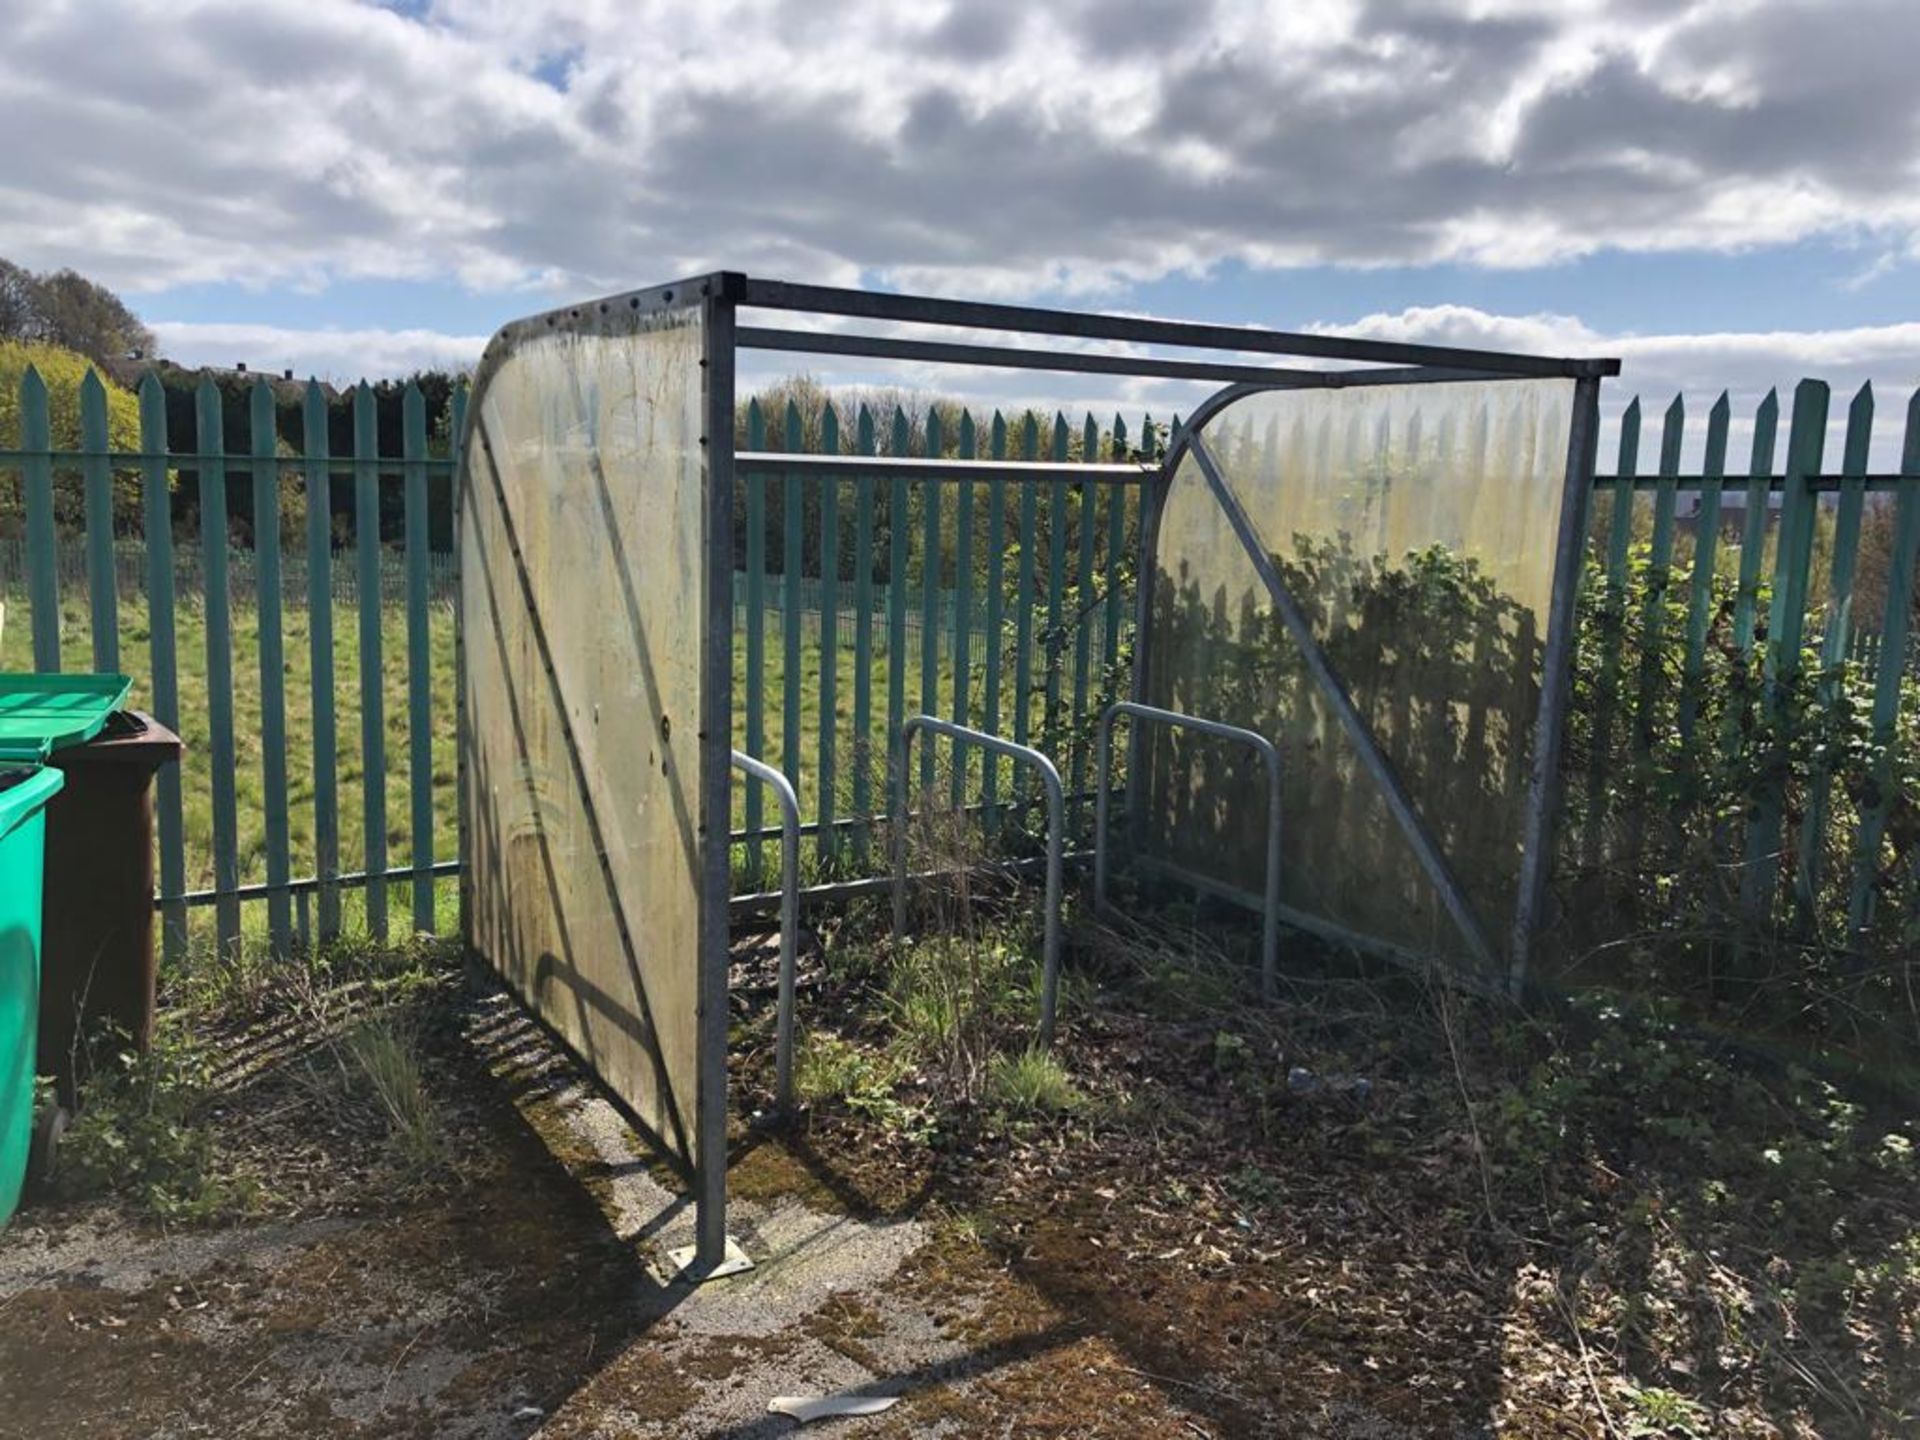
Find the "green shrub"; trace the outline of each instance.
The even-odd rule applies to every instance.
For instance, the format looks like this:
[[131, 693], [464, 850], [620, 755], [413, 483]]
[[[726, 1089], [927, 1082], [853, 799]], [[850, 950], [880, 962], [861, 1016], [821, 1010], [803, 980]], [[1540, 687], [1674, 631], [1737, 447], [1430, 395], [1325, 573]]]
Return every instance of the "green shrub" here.
[[160, 1219], [183, 1220], [208, 1218], [245, 1197], [215, 1175], [213, 1135], [204, 1112], [213, 1074], [210, 1053], [185, 1030], [163, 1023], [146, 1055], [126, 1045], [99, 1057], [80, 1083], [75, 1114], [57, 1149], [49, 1185], [55, 1195], [66, 1200], [118, 1194]]
[[[17, 448], [22, 441], [20, 398], [21, 381], [30, 365], [47, 387], [51, 447], [57, 450], [82, 449], [81, 396], [83, 382], [93, 367], [84, 355], [52, 344], [0, 339], [0, 447]], [[106, 402], [109, 449], [139, 451], [141, 434], [138, 400], [134, 393], [102, 374]], [[114, 475], [114, 511], [117, 524], [137, 523], [141, 507], [138, 472], [119, 472]], [[83, 523], [83, 501], [79, 486], [64, 483], [55, 485], [55, 516], [62, 528], [76, 528]], [[25, 511], [19, 487], [10, 485], [0, 497], [0, 518], [17, 524]]]

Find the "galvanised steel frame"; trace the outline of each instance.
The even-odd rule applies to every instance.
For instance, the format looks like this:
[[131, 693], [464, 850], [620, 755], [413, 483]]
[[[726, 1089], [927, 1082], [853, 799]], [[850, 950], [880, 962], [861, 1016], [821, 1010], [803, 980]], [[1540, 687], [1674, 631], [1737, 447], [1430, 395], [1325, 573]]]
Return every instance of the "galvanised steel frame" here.
[[[714, 1273], [727, 1265], [725, 1226], [726, 1064], [731, 750], [733, 497], [736, 478], [757, 468], [789, 474], [814, 469], [940, 480], [1037, 477], [1141, 482], [1144, 467], [735, 453], [735, 365], [742, 350], [1107, 375], [1213, 381], [1229, 387], [1190, 416], [1163, 466], [1146, 472], [1148, 502], [1142, 509], [1139, 617], [1151, 616], [1154, 539], [1169, 480], [1181, 458], [1191, 452], [1232, 515], [1236, 509], [1199, 434], [1205, 420], [1235, 398], [1257, 390], [1557, 377], [1574, 380], [1576, 396], [1527, 814], [1522, 892], [1510, 935], [1509, 975], [1521, 986], [1542, 903], [1559, 806], [1559, 758], [1567, 699], [1578, 555], [1591, 490], [1598, 381], [1619, 371], [1617, 360], [1550, 357], [913, 296], [777, 281], [719, 272], [539, 315], [506, 327], [490, 345], [475, 383], [475, 415], [488, 372], [518, 340], [542, 332], [616, 328], [624, 314], [698, 306], [703, 311], [708, 572], [700, 782], [703, 804], [698, 1108], [697, 1243], [690, 1274]], [[1386, 760], [1324, 662], [1314, 672], [1386, 794], [1461, 927], [1490, 958], [1494, 944], [1423, 828]], [[1104, 344], [1102, 349], [938, 341], [889, 332], [895, 326], [939, 327]], [[741, 326], [736, 319], [743, 308], [867, 323], [866, 330]], [[1332, 367], [1174, 359], [1132, 350], [1143, 345], [1333, 362]], [[1152, 658], [1143, 645], [1136, 656], [1133, 700], [1144, 703]], [[1291, 607], [1267, 563], [1262, 574], [1283, 617]]]

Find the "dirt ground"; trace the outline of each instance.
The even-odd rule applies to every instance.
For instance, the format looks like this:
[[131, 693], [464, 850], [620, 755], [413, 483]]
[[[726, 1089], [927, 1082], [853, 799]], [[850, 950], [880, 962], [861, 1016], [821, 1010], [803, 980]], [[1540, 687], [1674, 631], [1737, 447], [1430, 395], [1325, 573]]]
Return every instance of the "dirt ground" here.
[[[0, 1241], [0, 1436], [763, 1437], [799, 1428], [766, 1408], [774, 1396], [842, 1392], [901, 1397], [886, 1415], [809, 1427], [827, 1435], [1209, 1437], [1897, 1435], [1917, 1397], [1914, 1286], [1901, 1279], [1883, 1303], [1851, 1293], [1827, 1330], [1808, 1295], [1782, 1311], [1776, 1296], [1841, 1253], [1920, 1253], [1905, 1174], [1844, 1170], [1850, 1237], [1795, 1237], [1792, 1211], [1752, 1244], [1668, 1248], [1694, 1182], [1668, 1173], [1658, 1114], [1630, 1114], [1620, 1151], [1587, 1148], [1524, 1175], [1503, 1174], [1491, 1134], [1498, 1106], [1448, 1108], [1455, 1088], [1491, 1083], [1420, 1052], [1361, 1048], [1280, 1054], [1272, 1032], [1104, 1003], [1072, 1007], [1059, 1046], [1089, 1104], [1067, 1116], [1019, 1119], [963, 1103], [929, 1127], [910, 1120], [924, 1076], [905, 1073], [884, 1109], [821, 1098], [786, 1125], [767, 1123], [766, 954], [747, 946], [737, 992], [730, 1228], [758, 1263], [752, 1272], [693, 1289], [664, 1279], [666, 1250], [691, 1240], [690, 1208], [620, 1115], [497, 989], [448, 974], [421, 1000], [423, 1073], [453, 1160], [449, 1176], [399, 1186], [367, 1130], [314, 1100], [315, 1038], [286, 1015], [233, 1025], [220, 1038], [213, 1116], [222, 1165], [259, 1181], [256, 1200], [214, 1222], [167, 1226], [106, 1201], [27, 1208]], [[811, 964], [802, 1014], [847, 1018], [848, 1044], [889, 1042], [854, 980], [830, 981]], [[1550, 1225], [1520, 1226], [1516, 1195], [1549, 1197]], [[1676, 1070], [1676, 1114], [1711, 1113]], [[1375, 1036], [1402, 1028], [1385, 1009], [1354, 1033]]]
[[[1145, 1373], [1086, 1322], [1053, 1305], [979, 1246], [953, 1241], [922, 1220], [857, 1215], [808, 1169], [808, 1154], [766, 1136], [743, 1139], [733, 1173], [731, 1228], [759, 1263], [751, 1273], [695, 1289], [663, 1281], [665, 1250], [691, 1240], [691, 1213], [625, 1122], [502, 994], [463, 994], [432, 1041], [428, 1069], [459, 1156], [461, 1183], [395, 1196], [355, 1135], [319, 1129], [290, 1074], [307, 1052], [297, 1035], [250, 1032], [231, 1038], [232, 1076], [219, 1119], [229, 1148], [275, 1181], [267, 1216], [214, 1225], [165, 1228], [111, 1203], [23, 1210], [0, 1244], [0, 1435], [562, 1437], [783, 1435], [797, 1425], [766, 1410], [771, 1397], [851, 1390], [908, 1397], [887, 1417], [811, 1426], [876, 1434], [1212, 1434], [1182, 1408], [1177, 1385]], [[1089, 1428], [1062, 1410], [1067, 1398], [1103, 1417]]]

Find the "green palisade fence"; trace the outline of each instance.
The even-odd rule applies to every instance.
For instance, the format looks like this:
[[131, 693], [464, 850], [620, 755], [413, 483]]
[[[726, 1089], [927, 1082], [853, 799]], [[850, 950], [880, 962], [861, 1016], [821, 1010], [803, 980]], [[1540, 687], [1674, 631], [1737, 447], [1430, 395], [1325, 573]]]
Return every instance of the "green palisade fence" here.
[[[156, 786], [157, 908], [168, 961], [196, 942], [231, 950], [244, 942], [280, 952], [351, 930], [381, 933], [386, 882], [408, 883], [408, 928], [442, 929], [453, 917], [454, 834], [452, 640], [456, 566], [446, 514], [435, 536], [429, 510], [450, 494], [461, 395], [456, 392], [431, 423], [421, 391], [202, 381], [190, 392], [170, 394], [153, 372], [137, 385], [138, 449], [109, 447], [107, 387], [89, 373], [75, 397], [52, 397], [31, 368], [21, 380], [18, 433], [0, 436], [0, 499], [12, 521], [0, 533], [0, 594], [12, 611], [1, 658], [9, 670], [121, 669], [135, 679], [134, 702], [187, 741], [182, 765], [162, 770]], [[78, 434], [56, 445], [51, 417], [73, 400]], [[358, 811], [357, 834], [342, 836], [341, 807]], [[390, 839], [410, 863], [388, 869]]]
[[[20, 384], [18, 434], [0, 435], [0, 590], [13, 612], [3, 640], [9, 668], [122, 667], [136, 678], [136, 702], [187, 738], [185, 763], [162, 774], [157, 795], [161, 927], [166, 949], [253, 939], [278, 950], [352, 931], [445, 928], [454, 916], [454, 559], [448, 511], [461, 393], [432, 410], [419, 389], [201, 385], [172, 409], [156, 375], [138, 386], [139, 450], [109, 448], [107, 389], [90, 377], [74, 398], [78, 435], [56, 446], [46, 386], [30, 369]], [[1795, 391], [1784, 437], [1774, 396], [1756, 406], [1744, 473], [1728, 465], [1736, 418], [1726, 396], [1692, 418], [1677, 401], [1659, 419], [1657, 456], [1642, 456], [1641, 406], [1624, 411], [1614, 474], [1598, 478], [1569, 758], [1563, 880], [1656, 870], [1685, 845], [1710, 849], [1754, 925], [1802, 924], [1842, 941], [1911, 914], [1920, 895], [1920, 818], [1912, 779], [1920, 717], [1920, 650], [1913, 637], [1920, 523], [1920, 395], [1907, 405], [1898, 473], [1873, 473], [1874, 396], [1851, 396], [1840, 446], [1827, 456], [1828, 387], [1808, 381]], [[920, 708], [1043, 746], [1069, 779], [1084, 840], [1094, 718], [1129, 685], [1141, 483], [879, 478], [851, 471], [750, 475], [737, 495], [735, 744], [786, 772], [802, 798], [813, 878], [872, 875], [886, 857], [872, 830], [890, 795], [891, 737]], [[1148, 419], [1030, 412], [763, 410], [743, 409], [739, 442], [753, 450], [1092, 461], [1155, 456], [1172, 431]], [[990, 835], [1019, 824], [1028, 783], [998, 759], [964, 747], [938, 776], [925, 746], [914, 793], [981, 812]], [[736, 787], [734, 822], [743, 891], [765, 884], [765, 808], [756, 787]], [[1687, 822], [1687, 776], [1713, 765], [1743, 774], [1742, 805]]]

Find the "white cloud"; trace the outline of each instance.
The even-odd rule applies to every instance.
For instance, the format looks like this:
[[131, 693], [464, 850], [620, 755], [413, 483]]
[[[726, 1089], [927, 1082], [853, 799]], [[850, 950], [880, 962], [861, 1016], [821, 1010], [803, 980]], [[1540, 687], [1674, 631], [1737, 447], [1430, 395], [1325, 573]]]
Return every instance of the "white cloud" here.
[[0, 127], [17, 140], [0, 159], [0, 253], [35, 267], [66, 263], [134, 292], [193, 282], [320, 284], [331, 277], [451, 277], [481, 289], [541, 285], [574, 295], [721, 265], [842, 281], [865, 275], [944, 288], [1089, 291], [1232, 258], [1256, 265], [1421, 263], [1530, 265], [1604, 248], [1728, 250], [1825, 236], [1912, 258], [1920, 249], [1919, 93], [1910, 81], [1920, 22], [1913, 0], [1857, 0], [1842, 14], [1811, 0], [1138, 0], [1128, 5], [964, 0], [943, 7], [807, 0], [435, 0], [423, 21], [348, 0], [96, 0], [17, 10], [0, 54]]
[[[1681, 396], [1689, 425], [1682, 464], [1696, 465], [1703, 447], [1707, 412], [1724, 389], [1731, 409], [1729, 468], [1738, 471], [1746, 465], [1754, 411], [1769, 389], [1779, 392], [1782, 420], [1775, 466], [1784, 458], [1785, 428], [1796, 384], [1806, 377], [1826, 381], [1831, 391], [1827, 460], [1837, 472], [1848, 406], [1861, 384], [1873, 383], [1876, 417], [1872, 465], [1887, 472], [1898, 469], [1908, 402], [1920, 386], [1920, 321], [1820, 331], [1787, 330], [1653, 335], [1605, 335], [1568, 315], [1500, 316], [1466, 306], [1444, 305], [1369, 315], [1349, 325], [1322, 328], [1365, 337], [1566, 355], [1609, 355], [1622, 359], [1622, 375], [1603, 388], [1605, 418], [1614, 427], [1627, 400], [1638, 394], [1643, 402], [1642, 466], [1650, 469], [1658, 452], [1659, 420], [1673, 396]], [[1618, 430], [1603, 434], [1602, 467], [1612, 469]]]
[[153, 324], [163, 354], [180, 365], [230, 368], [243, 363], [249, 369], [271, 374], [290, 369], [297, 378], [315, 377], [333, 381], [401, 377], [423, 369], [464, 370], [475, 365], [488, 337], [447, 335], [427, 330], [333, 329], [303, 330], [252, 324], [187, 323], [160, 321]]

